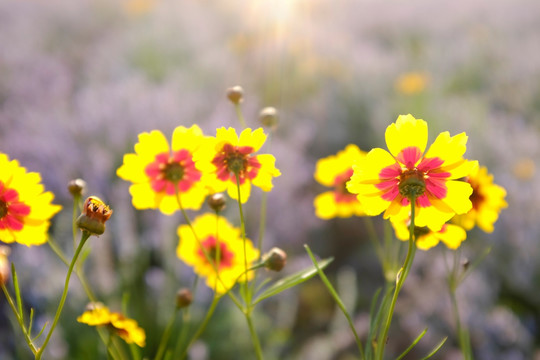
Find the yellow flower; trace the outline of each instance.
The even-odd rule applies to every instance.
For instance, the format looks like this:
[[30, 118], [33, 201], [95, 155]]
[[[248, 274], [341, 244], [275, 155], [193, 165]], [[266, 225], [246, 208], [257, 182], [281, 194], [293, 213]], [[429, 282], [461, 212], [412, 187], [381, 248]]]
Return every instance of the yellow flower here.
[[353, 173], [352, 165], [360, 158], [365, 156], [365, 152], [361, 151], [356, 145], [350, 144], [343, 151], [339, 151], [336, 155], [329, 156], [318, 161], [316, 165], [316, 170], [314, 176], [319, 183], [328, 187], [333, 187], [333, 191], [328, 191], [318, 195], [314, 201], [315, 211], [317, 216], [323, 219], [328, 219], [336, 217], [350, 217], [354, 215], [360, 216], [365, 215], [361, 205], [354, 194], [352, 194], [347, 190], [346, 185]]
[[212, 175], [208, 177], [208, 186], [212, 188], [214, 192], [220, 192], [226, 190], [231, 198], [238, 200], [236, 175], [239, 179], [240, 185], [241, 203], [245, 203], [250, 196], [252, 184], [260, 188], [264, 191], [270, 191], [273, 186], [271, 178], [281, 176], [280, 172], [275, 166], [275, 157], [269, 154], [253, 155], [259, 150], [266, 140], [266, 136], [261, 128], [255, 130], [247, 129], [243, 130], [239, 137], [234, 128], [218, 128], [216, 135], [215, 142], [199, 153], [201, 162], [206, 165], [205, 169]]
[[425, 73], [415, 72], [409, 72], [402, 75], [396, 80], [395, 85], [395, 89], [399, 92], [406, 95], [411, 95], [419, 93], [425, 90], [429, 81], [429, 77]]
[[17, 242], [27, 246], [40, 245], [47, 241], [47, 235], [50, 224], [50, 219], [60, 210], [62, 206], [51, 204], [55, 196], [50, 192], [44, 192], [44, 187], [41, 183], [41, 175], [34, 172], [27, 172], [25, 168], [20, 166], [17, 160], [9, 160], [7, 155], [0, 153], [0, 241], [7, 243]]
[[494, 223], [497, 221], [500, 211], [508, 206], [505, 200], [506, 192], [504, 188], [493, 183], [493, 175], [489, 174], [487, 168], [482, 166], [473, 170], [466, 176], [465, 180], [472, 186], [473, 192], [470, 198], [473, 206], [471, 210], [465, 214], [454, 217], [452, 221], [468, 230], [473, 228], [475, 224], [481, 229], [486, 232], [492, 232], [494, 229]]
[[108, 326], [111, 331], [112, 331], [122, 338], [128, 344], [134, 343], [140, 347], [144, 347], [146, 339], [145, 331], [141, 328], [140, 328], [135, 320], [124, 317], [121, 313], [111, 312], [103, 303], [92, 303], [87, 306], [87, 311], [77, 318], [77, 321], [92, 326]]
[[139, 135], [139, 141], [135, 146], [135, 152], [124, 155], [123, 164], [117, 171], [118, 176], [133, 183], [130, 187], [133, 206], [138, 209], [157, 209], [166, 214], [170, 215], [179, 209], [178, 200], [176, 196], [177, 191], [183, 208], [198, 210], [201, 206], [208, 192], [201, 179], [203, 174], [193, 159], [196, 153], [204, 142], [208, 140], [196, 124], [189, 128], [179, 126], [174, 130], [172, 138], [172, 147], [170, 148], [167, 140], [161, 132], [156, 130], [149, 133], [143, 133]]
[[[205, 277], [207, 286], [215, 290], [219, 293], [224, 293], [234, 286], [237, 281], [245, 281], [245, 258], [248, 267], [259, 258], [259, 251], [254, 248], [250, 240], [246, 238], [246, 257], [244, 257], [244, 246], [240, 230], [234, 227], [223, 217], [208, 213], [196, 218], [193, 223], [193, 230], [187, 225], [179, 225], [178, 232], [180, 240], [177, 249], [177, 256], [187, 264], [192, 267], [199, 276]], [[248, 272], [248, 280], [252, 277], [254, 273]], [[213, 261], [209, 262], [206, 256], [207, 254]], [[219, 275], [219, 280], [216, 272], [217, 268]]]
[[[466, 238], [466, 232], [462, 227], [451, 224], [444, 224], [440, 230], [434, 231], [426, 227], [421, 227], [415, 226], [414, 234], [417, 248], [423, 250], [427, 250], [437, 245], [441, 241], [449, 248], [454, 250], [457, 249]], [[408, 216], [404, 218], [399, 218], [395, 217], [391, 219], [391, 223], [394, 229], [397, 238], [403, 241], [409, 241], [409, 233], [410, 217]]]
[[424, 154], [428, 138], [427, 123], [410, 115], [399, 115], [398, 120], [386, 129], [385, 138], [390, 153], [380, 148], [373, 149], [353, 166], [354, 172], [346, 188], [352, 193], [356, 194], [367, 215], [377, 215], [384, 211], [384, 218], [407, 215], [410, 210], [409, 196], [416, 193], [415, 210], [415, 225], [422, 227], [426, 226], [436, 231], [455, 214], [462, 214], [467, 212], [473, 207], [469, 197], [472, 193], [472, 188], [468, 183], [456, 180], [465, 176], [478, 163], [467, 161], [462, 157], [466, 149], [467, 135], [463, 133], [450, 137], [448, 132], [442, 132]]

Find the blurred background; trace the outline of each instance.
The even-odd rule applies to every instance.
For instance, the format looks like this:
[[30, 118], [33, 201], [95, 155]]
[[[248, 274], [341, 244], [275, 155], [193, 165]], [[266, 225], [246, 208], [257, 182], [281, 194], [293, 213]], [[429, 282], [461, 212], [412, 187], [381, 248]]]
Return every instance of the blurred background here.
[[[318, 256], [336, 258], [327, 271], [354, 315], [359, 334], [365, 334], [371, 297], [385, 281], [361, 218], [322, 220], [314, 216], [313, 198], [325, 189], [312, 179], [316, 161], [354, 143], [364, 150], [384, 146], [384, 129], [400, 115], [410, 113], [429, 122], [430, 143], [441, 130], [469, 135], [467, 158], [479, 160], [507, 190], [508, 209], [503, 211], [492, 235], [473, 229], [461, 249], [463, 256], [474, 260], [489, 246], [492, 252], [458, 290], [463, 320], [469, 326], [476, 359], [539, 359], [540, 329], [540, 183], [536, 178], [540, 146], [540, 2], [533, 0], [408, 1], [342, 0], [113, 0], [0, 0], [0, 151], [20, 161], [27, 169], [41, 173], [46, 187], [65, 208], [55, 219], [50, 234], [71, 254], [71, 199], [65, 185], [78, 176], [88, 183], [89, 193], [102, 197], [114, 210], [106, 235], [91, 239], [85, 269], [93, 288], [108, 306], [119, 311], [123, 300], [128, 299], [129, 313], [148, 333], [145, 355], [154, 355], [162, 330], [172, 312], [176, 289], [192, 284], [193, 272], [172, 255], [177, 245], [176, 228], [182, 221], [179, 213], [168, 217], [155, 211], [133, 210], [127, 184], [115, 175], [124, 153], [131, 152], [140, 132], [158, 129], [170, 137], [175, 126], [198, 124], [211, 136], [219, 126], [239, 126], [224, 90], [232, 85], [242, 85], [245, 91], [244, 114], [249, 126], [258, 127], [258, 113], [264, 106], [275, 106], [280, 113], [280, 124], [264, 150], [275, 155], [281, 174], [269, 196], [265, 249], [278, 245], [290, 254], [286, 274], [310, 265], [302, 245], [307, 242]], [[348, 327], [319, 279], [313, 279], [262, 303], [254, 319], [268, 359], [353, 359], [358, 356]], [[390, 335], [388, 354], [397, 356], [426, 325], [430, 329], [409, 359], [420, 358], [445, 336], [449, 337], [436, 359], [460, 359], [446, 283], [445, 250], [442, 245], [427, 252], [419, 251], [400, 297]], [[18, 270], [27, 307], [36, 309], [36, 329], [51, 319], [62, 290], [66, 269], [47, 245], [31, 248], [14, 244], [11, 258]], [[252, 359], [253, 352], [245, 321], [227, 298], [223, 300], [201, 340], [194, 346], [191, 359]], [[97, 359], [106, 356], [95, 330], [74, 320], [88, 302], [77, 279], [72, 279], [66, 308], [48, 350], [50, 359]], [[3, 296], [0, 300], [0, 359], [27, 359], [31, 358]], [[255, 191], [248, 205], [247, 237], [257, 238], [261, 191]], [[202, 315], [211, 298], [211, 291], [200, 285], [194, 306], [194, 319]], [[232, 222], [238, 223], [234, 201], [225, 212]], [[382, 219], [375, 218], [375, 228], [382, 235], [384, 229]]]

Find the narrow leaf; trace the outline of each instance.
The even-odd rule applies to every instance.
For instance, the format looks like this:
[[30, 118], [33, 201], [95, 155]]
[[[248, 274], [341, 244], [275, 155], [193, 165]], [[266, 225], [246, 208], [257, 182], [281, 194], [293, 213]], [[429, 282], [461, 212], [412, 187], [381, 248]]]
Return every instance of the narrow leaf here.
[[40, 337], [43, 333], [48, 324], [48, 322], [46, 322], [41, 330], [32, 340], [32, 342], [33, 342]]
[[30, 311], [29, 320], [29, 324], [27, 332], [29, 334], [31, 334], [33, 324], [34, 312], [34, 308], [31, 308]]
[[426, 360], [430, 358], [436, 353], [438, 352], [438, 351], [443, 345], [446, 341], [448, 337], [445, 337], [429, 354], [425, 357], [420, 360]]
[[14, 263], [11, 264], [12, 271], [12, 275], [13, 285], [15, 290], [16, 300], [18, 311], [18, 315], [23, 322], [24, 324], [24, 315], [22, 309], [22, 303], [20, 290], [18, 280]]
[[425, 328], [411, 344], [401, 355], [396, 358], [396, 360], [400, 360], [401, 359], [409, 353], [413, 348], [423, 337], [426, 333], [428, 329], [429, 328]]

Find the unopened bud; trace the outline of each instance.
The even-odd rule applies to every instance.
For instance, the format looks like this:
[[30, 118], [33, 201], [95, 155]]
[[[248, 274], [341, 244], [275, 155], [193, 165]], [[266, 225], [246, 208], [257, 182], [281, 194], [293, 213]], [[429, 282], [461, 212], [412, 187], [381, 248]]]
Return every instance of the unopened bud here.
[[102, 200], [95, 196], [91, 196], [86, 199], [83, 205], [83, 210], [76, 222], [77, 226], [82, 230], [87, 231], [93, 235], [100, 235], [104, 233], [105, 229], [105, 223], [111, 216], [113, 212], [108, 205], [105, 204]]
[[232, 103], [236, 105], [242, 102], [243, 100], [243, 88], [240, 86], [233, 86], [235, 87], [228, 88], [226, 93], [228, 98]]
[[287, 255], [281, 248], [274, 247], [267, 253], [263, 255], [262, 260], [266, 269], [278, 272], [282, 270], [286, 263], [287, 259]]
[[68, 189], [72, 196], [80, 196], [84, 194], [86, 190], [86, 182], [80, 178], [69, 181], [68, 185]]
[[183, 288], [179, 290], [178, 291], [176, 295], [176, 305], [178, 309], [187, 307], [191, 304], [193, 300], [193, 296], [191, 291], [187, 288]]
[[461, 263], [461, 266], [462, 264], [464, 270], [467, 270], [470, 264], [470, 263], [469, 259], [465, 258]]
[[259, 119], [262, 125], [269, 128], [273, 129], [277, 127], [278, 119], [278, 114], [277, 110], [273, 107], [266, 107], [261, 110], [259, 115]]
[[207, 199], [209, 205], [214, 211], [218, 212], [222, 211], [225, 207], [226, 205], [225, 196], [221, 193], [215, 193], [208, 197], [208, 201]]
[[10, 248], [6, 246], [0, 246], [0, 285], [4, 285], [7, 283], [10, 276], [10, 267], [8, 257], [10, 253]]

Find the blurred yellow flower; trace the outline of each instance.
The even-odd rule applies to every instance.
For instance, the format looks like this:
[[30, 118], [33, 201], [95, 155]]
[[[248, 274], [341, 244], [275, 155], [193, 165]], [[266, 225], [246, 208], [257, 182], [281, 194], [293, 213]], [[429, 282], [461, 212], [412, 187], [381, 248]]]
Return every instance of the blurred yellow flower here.
[[[196, 218], [193, 223], [193, 230], [187, 225], [182, 225], [178, 227], [179, 244], [177, 248], [177, 255], [180, 259], [193, 268], [198, 275], [206, 278], [206, 285], [220, 293], [224, 293], [234, 286], [237, 281], [245, 281], [245, 259], [247, 259], [248, 268], [259, 258], [259, 251], [252, 244], [250, 240], [246, 238], [246, 257], [244, 257], [244, 246], [240, 230], [234, 227], [223, 217], [208, 213]], [[248, 272], [248, 280], [252, 277], [254, 273]], [[214, 261], [209, 262], [206, 255]], [[219, 274], [219, 280], [216, 270]]]
[[530, 158], [523, 158], [518, 160], [517, 160], [513, 167], [513, 173], [518, 179], [525, 180], [529, 180], [533, 178], [535, 173], [535, 162]]
[[131, 15], [137, 16], [142, 15], [151, 11], [155, 6], [156, 0], [128, 0], [124, 2], [124, 8], [126, 12]]
[[125, 317], [121, 313], [111, 312], [103, 303], [95, 302], [97, 303], [92, 303], [87, 306], [87, 311], [77, 318], [77, 321], [92, 326], [107, 326], [112, 331], [124, 340], [128, 344], [134, 343], [140, 347], [144, 347], [146, 339], [145, 331], [139, 327], [136, 321]]
[[502, 187], [493, 183], [493, 175], [489, 174], [487, 168], [483, 166], [475, 169], [472, 169], [465, 179], [472, 187], [473, 192], [470, 198], [473, 206], [471, 210], [465, 214], [459, 215], [453, 218], [453, 222], [468, 230], [472, 229], [476, 224], [479, 228], [488, 233], [494, 231], [494, 223], [497, 221], [500, 211], [508, 206], [505, 200], [506, 190]]
[[328, 191], [318, 195], [314, 200], [315, 212], [317, 216], [323, 219], [328, 219], [336, 217], [350, 217], [354, 215], [358, 216], [365, 215], [361, 205], [354, 194], [352, 194], [347, 190], [346, 185], [353, 173], [352, 165], [360, 158], [364, 157], [366, 153], [360, 150], [356, 145], [350, 144], [343, 150], [334, 155], [321, 159], [317, 162], [314, 177], [321, 184], [328, 187], [332, 187], [333, 191]]
[[398, 120], [386, 129], [385, 137], [387, 146], [390, 152], [379, 148], [373, 149], [353, 166], [354, 172], [346, 188], [352, 193], [356, 194], [367, 215], [377, 215], [384, 211], [384, 218], [407, 216], [410, 210], [409, 197], [414, 190], [416, 194], [415, 209], [415, 225], [422, 227], [426, 226], [435, 231], [440, 230], [444, 223], [456, 214], [464, 214], [473, 207], [469, 197], [472, 193], [472, 188], [468, 183], [456, 180], [465, 176], [478, 163], [468, 161], [463, 158], [466, 147], [467, 137], [465, 133], [450, 137], [448, 132], [442, 132], [424, 154], [428, 139], [428, 130], [427, 123], [410, 115], [399, 115]]
[[[451, 224], [444, 224], [440, 230], [434, 231], [426, 227], [415, 227], [414, 233], [416, 246], [422, 250], [427, 250], [437, 245], [441, 241], [449, 248], [454, 250], [457, 249], [466, 238], [466, 232], [462, 227]], [[391, 223], [395, 231], [396, 237], [400, 240], [405, 241], [409, 240], [409, 234], [410, 217], [408, 216], [404, 218], [392, 218]]]
[[418, 72], [409, 72], [403, 74], [397, 78], [394, 85], [396, 90], [401, 93], [407, 95], [411, 95], [423, 92], [427, 86], [429, 82], [429, 77], [427, 74]]
[[203, 170], [209, 173], [206, 183], [214, 192], [221, 192], [226, 190], [231, 198], [238, 200], [238, 192], [236, 179], [238, 175], [240, 186], [241, 202], [245, 203], [250, 197], [252, 183], [264, 191], [269, 191], [273, 188], [272, 179], [281, 175], [280, 171], [275, 166], [275, 159], [273, 155], [267, 154], [254, 155], [262, 146], [267, 139], [261, 127], [253, 131], [248, 128], [242, 131], [239, 138], [234, 128], [223, 128], [218, 129], [213, 143], [209, 143], [205, 150], [199, 152], [196, 161], [200, 162]]
[[201, 130], [196, 124], [189, 128], [179, 126], [174, 130], [172, 138], [172, 148], [170, 148], [167, 140], [161, 132], [156, 130], [149, 133], [143, 133], [139, 135], [139, 141], [135, 146], [135, 153], [125, 154], [123, 160], [123, 164], [117, 171], [118, 176], [133, 183], [129, 190], [132, 196], [133, 206], [138, 209], [157, 209], [166, 214], [170, 215], [179, 209], [178, 198], [183, 208], [198, 210], [201, 206], [208, 192], [201, 179], [203, 174], [198, 165], [194, 161], [194, 157], [201, 147], [209, 138], [204, 136]]
[[62, 206], [51, 204], [55, 196], [50, 192], [44, 192], [44, 187], [41, 183], [41, 175], [34, 172], [27, 172], [25, 168], [20, 166], [17, 160], [9, 160], [7, 155], [0, 153], [0, 241], [7, 243], [17, 242], [27, 246], [40, 245], [47, 241], [47, 235], [50, 224], [50, 219], [60, 210]]

